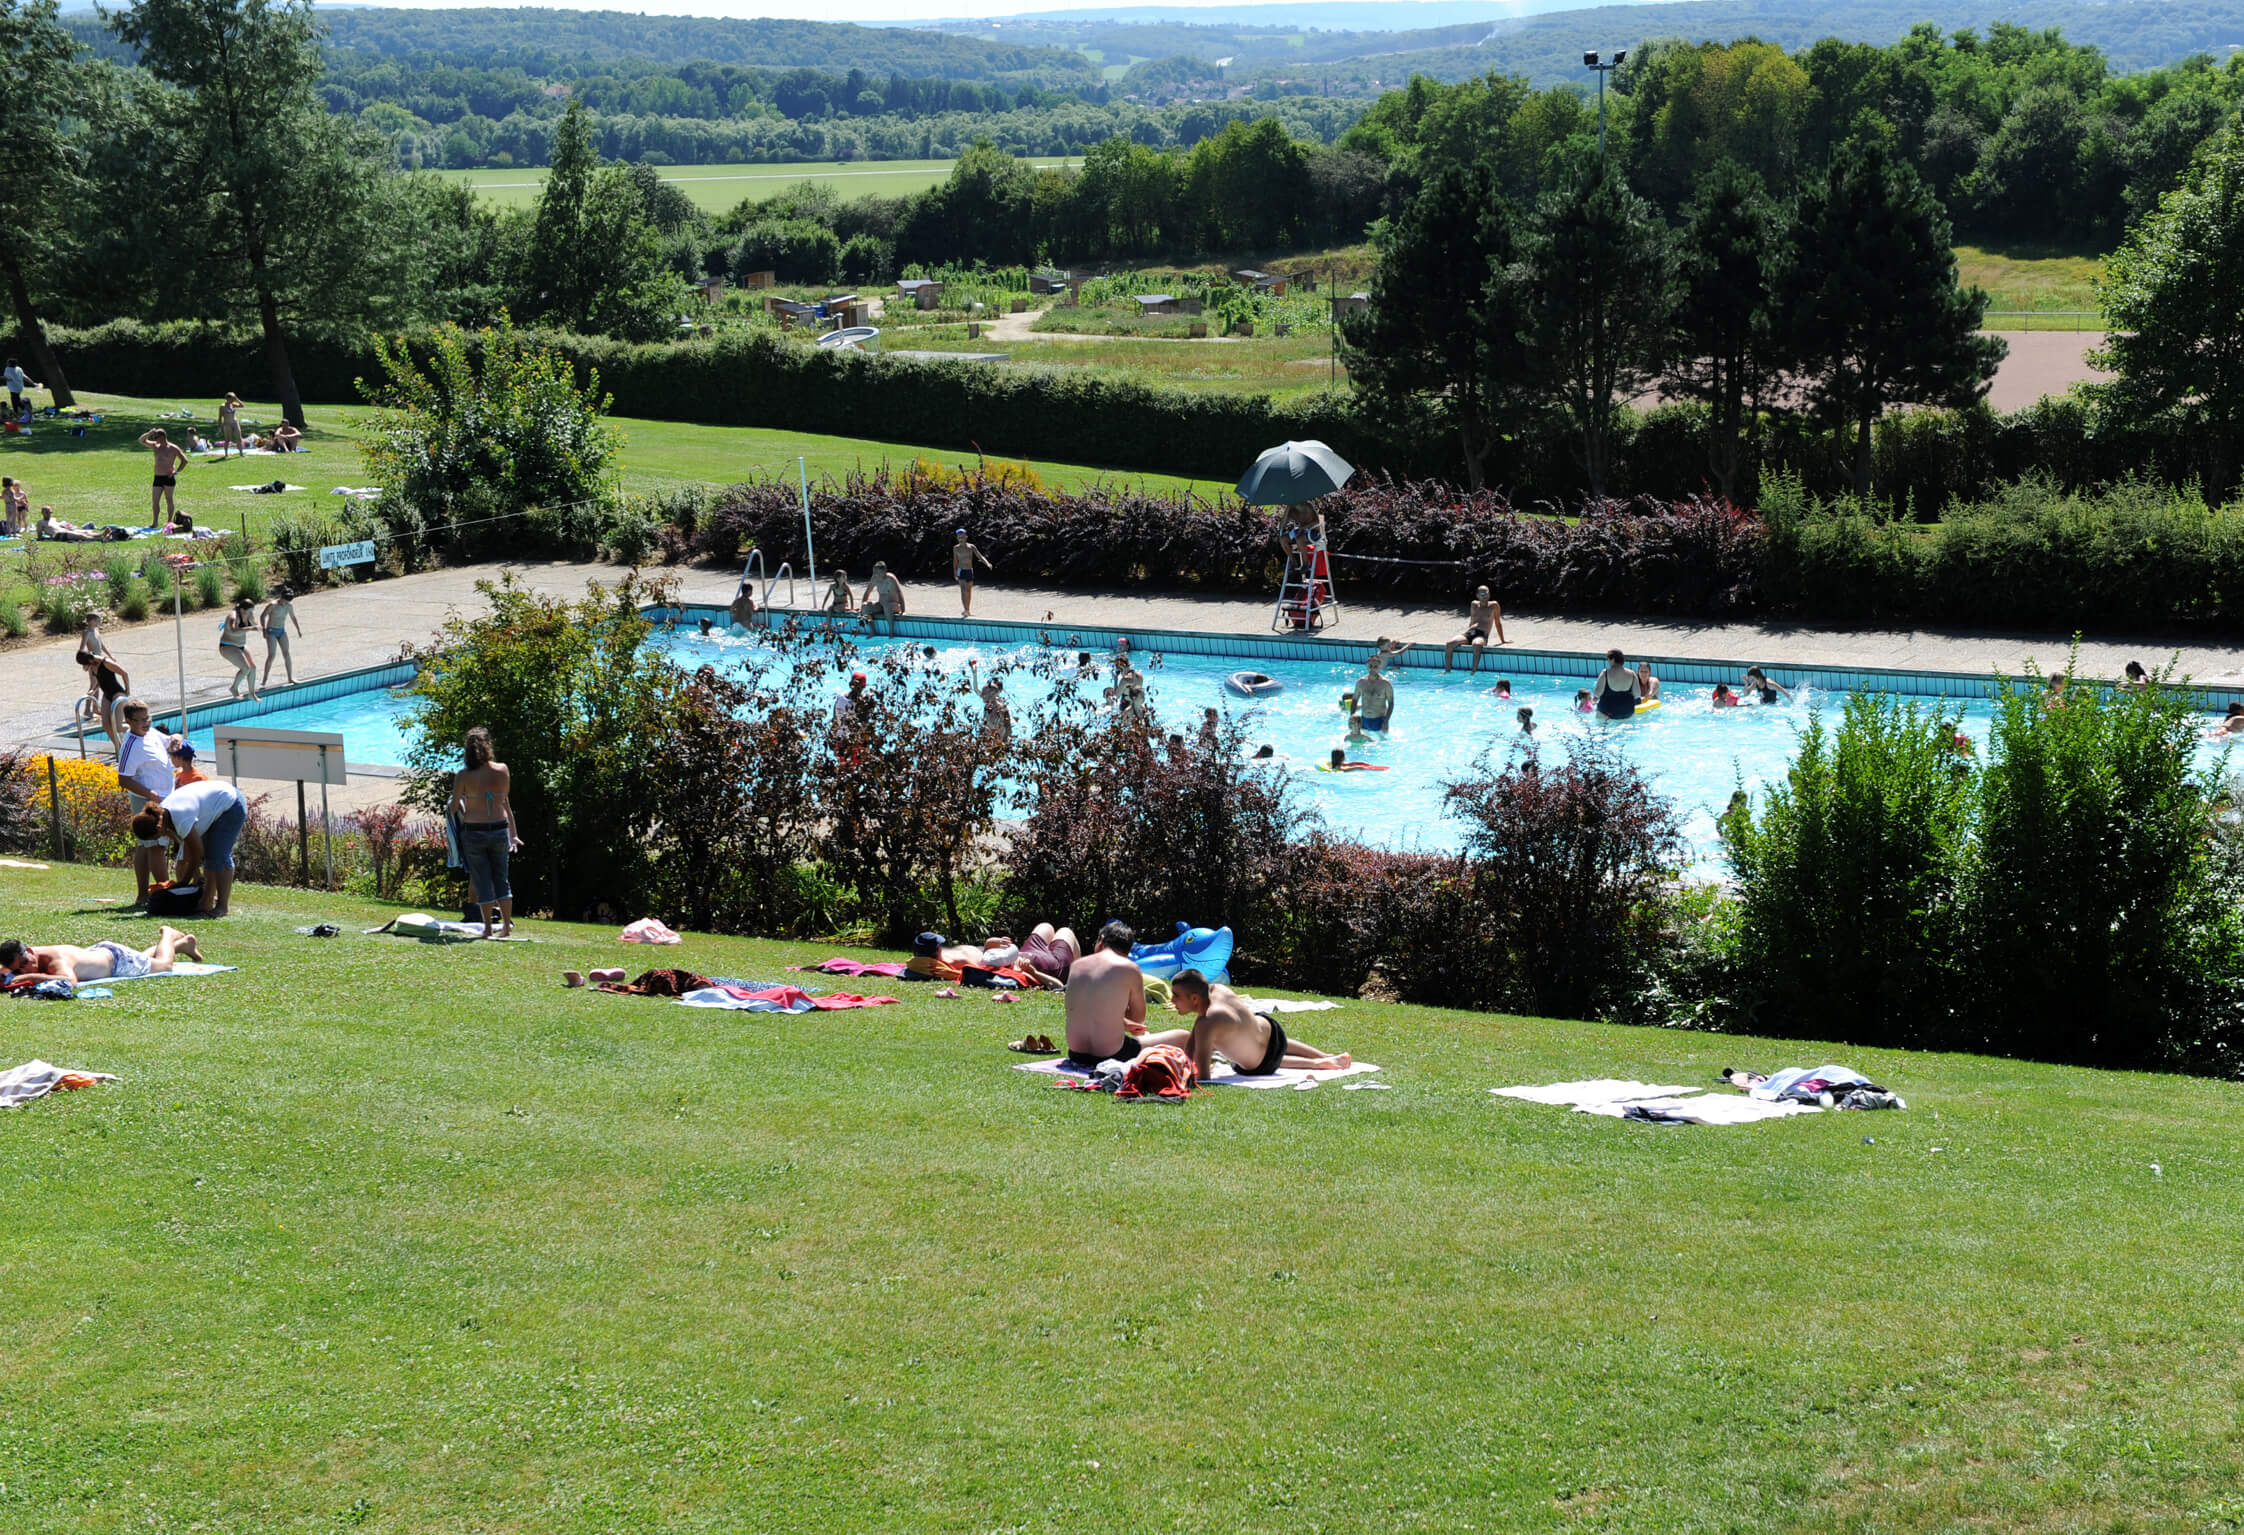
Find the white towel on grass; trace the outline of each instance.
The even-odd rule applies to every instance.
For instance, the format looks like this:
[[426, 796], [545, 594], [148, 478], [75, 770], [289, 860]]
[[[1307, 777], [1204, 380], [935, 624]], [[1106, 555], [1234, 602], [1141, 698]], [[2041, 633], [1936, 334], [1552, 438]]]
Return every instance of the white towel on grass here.
[[1249, 997], [1242, 997], [1252, 1011], [1264, 1014], [1284, 1014], [1331, 1010], [1336, 1010], [1341, 1004], [1328, 1000], [1260, 999]]
[[89, 984], [109, 984], [142, 979], [158, 979], [174, 977], [199, 977], [236, 970], [236, 966], [187, 961], [175, 961], [172, 969], [168, 971], [151, 971], [143, 975], [105, 977], [101, 982]]
[[1709, 1125], [1730, 1125], [1823, 1112], [1819, 1106], [1790, 1101], [1770, 1102], [1722, 1094], [1703, 1094], [1684, 1097], [1659, 1098], [1635, 1102], [1588, 1105], [1576, 1111], [1612, 1117], [1640, 1117], [1646, 1115], [1670, 1122]]
[[[1265, 1075], [1245, 1075], [1238, 1072], [1235, 1066], [1219, 1059], [1216, 1072], [1202, 1080], [1204, 1085], [1266, 1090], [1312, 1088], [1320, 1082], [1379, 1072], [1380, 1066], [1367, 1062], [1356, 1062], [1344, 1070], [1316, 1071], [1285, 1069]], [[1084, 1076], [1084, 1071], [1066, 1066], [1065, 1061], [1050, 1060], [1019, 1064], [1014, 1069], [1029, 1073], [1059, 1076]]]
[[66, 1075], [84, 1075], [99, 1081], [116, 1081], [114, 1074], [80, 1072], [55, 1066], [42, 1060], [35, 1060], [20, 1066], [0, 1073], [0, 1108], [11, 1108], [36, 1100], [52, 1092]]
[[1632, 1080], [1598, 1079], [1536, 1086], [1532, 1085], [1490, 1089], [1491, 1093], [1543, 1104], [1581, 1109], [1594, 1106], [1669, 1097], [1698, 1091], [1690, 1086], [1649, 1084]]

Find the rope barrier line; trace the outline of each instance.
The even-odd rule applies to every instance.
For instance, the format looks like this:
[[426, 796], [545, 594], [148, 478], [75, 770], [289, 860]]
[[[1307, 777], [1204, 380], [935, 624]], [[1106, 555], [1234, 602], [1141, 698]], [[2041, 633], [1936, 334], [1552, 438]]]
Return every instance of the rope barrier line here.
[[1328, 559], [1397, 565], [1432, 567], [1468, 568], [1474, 563], [1466, 560], [1425, 560], [1352, 554], [1328, 550]]

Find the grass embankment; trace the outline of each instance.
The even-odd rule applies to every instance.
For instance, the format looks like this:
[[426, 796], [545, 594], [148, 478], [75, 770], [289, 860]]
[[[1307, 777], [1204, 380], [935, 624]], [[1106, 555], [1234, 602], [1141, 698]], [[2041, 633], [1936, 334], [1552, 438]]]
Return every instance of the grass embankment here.
[[[911, 195], [947, 181], [955, 163], [947, 158], [891, 161], [739, 163], [663, 167], [662, 180], [677, 184], [698, 207], [707, 212], [724, 212], [746, 200], [766, 200], [794, 185], [810, 182], [830, 184], [843, 198]], [[547, 167], [442, 171], [437, 174], [476, 187], [482, 197], [503, 207], [531, 207], [536, 203], [549, 172]], [[1039, 169], [1081, 165], [1080, 157], [1039, 156], [1028, 161]]]
[[[213, 431], [214, 400], [182, 401], [85, 394], [80, 403], [105, 415], [82, 439], [60, 425], [40, 424], [29, 439], [0, 438], [0, 471], [25, 483], [34, 509], [50, 503], [63, 521], [140, 526], [147, 521], [151, 460], [136, 439], [157, 424], [178, 438], [188, 426]], [[974, 465], [974, 455], [871, 440], [618, 417], [626, 442], [620, 455], [624, 489], [648, 494], [696, 484], [721, 485], [768, 476], [793, 479], [801, 455], [812, 478], [925, 461], [950, 467]], [[356, 436], [372, 412], [365, 406], [307, 406], [307, 453], [291, 456], [252, 453], [244, 460], [195, 459], [178, 480], [176, 505], [202, 525], [246, 533], [262, 548], [274, 515], [339, 506], [333, 487], [368, 483]], [[139, 553], [147, 545], [68, 545], [0, 544], [0, 599], [31, 605], [34, 587], [26, 572], [27, 560], [97, 569], [121, 549]], [[1190, 488], [1212, 495], [1227, 486], [1160, 475], [1129, 474], [1036, 460], [1030, 465], [1047, 484], [1068, 490], [1103, 482], [1160, 492]], [[284, 494], [256, 495], [228, 488], [279, 479], [305, 487]], [[244, 416], [257, 424], [279, 420], [277, 404], [253, 401]], [[194, 422], [164, 415], [184, 409], [197, 412]]]
[[2105, 256], [2028, 247], [1999, 251], [1961, 245], [1956, 249], [1960, 282], [1987, 290], [1990, 311], [1986, 324], [1991, 331], [2060, 328], [2101, 329], [2100, 305], [2094, 283], [2104, 274]]
[[[1219, 1530], [2233, 1528], [2242, 1518], [2234, 1256], [2243, 1237], [2231, 1084], [1358, 1004], [1293, 1020], [1301, 1036], [1384, 1063], [1389, 1092], [1215, 1093], [1182, 1106], [1125, 1107], [1011, 1072], [1002, 1039], [1061, 1028], [1056, 1003], [929, 996], [873, 1012], [763, 1018], [561, 991], [559, 967], [651, 963], [769, 978], [823, 947], [691, 937], [682, 950], [629, 950], [603, 930], [533, 924], [537, 945], [430, 948], [357, 934], [389, 911], [312, 893], [247, 888], [205, 939], [239, 974], [121, 987], [112, 1000], [9, 1005], [10, 1056], [120, 1072], [123, 1081], [0, 1116], [0, 1173], [8, 1187], [0, 1422], [10, 1449], [0, 1517], [17, 1532], [166, 1528], [987, 1530], [1098, 1525]], [[1812, 1117], [1740, 1129], [1656, 1129], [1489, 1098], [1492, 1084], [1601, 1075], [1703, 1083], [1723, 1064], [1813, 1063], [1836, 1055], [1905, 1093], [1910, 1113]], [[0, 871], [0, 932], [141, 941], [152, 925], [89, 904], [122, 874]], [[322, 919], [346, 929], [326, 942], [290, 930]]]

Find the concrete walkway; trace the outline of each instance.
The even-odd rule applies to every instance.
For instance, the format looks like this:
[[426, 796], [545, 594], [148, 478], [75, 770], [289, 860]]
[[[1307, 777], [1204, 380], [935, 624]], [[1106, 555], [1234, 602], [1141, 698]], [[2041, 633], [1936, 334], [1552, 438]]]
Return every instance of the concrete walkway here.
[[[1670, 659], [1757, 660], [1773, 665], [2019, 674], [2031, 660], [2047, 671], [2064, 667], [2070, 642], [2067, 636], [1961, 629], [1854, 629], [1772, 622], [1724, 623], [1507, 613], [1505, 630], [1513, 648], [1594, 653], [1616, 644], [1633, 655]], [[587, 581], [614, 582], [621, 572], [609, 565], [528, 562], [438, 571], [308, 594], [296, 603], [307, 634], [295, 643], [299, 677], [305, 680], [388, 662], [404, 642], [426, 643], [450, 611], [480, 608], [476, 585], [507, 570], [533, 589], [561, 595], [581, 595]], [[1102, 593], [1011, 587], [997, 580], [977, 592], [976, 618], [1069, 626], [1269, 635], [1271, 600], [1169, 593]], [[7, 650], [7, 689], [0, 696], [0, 747], [51, 745], [70, 725], [70, 704], [84, 692], [83, 672], [72, 661], [76, 639], [66, 635]], [[2244, 645], [2097, 632], [2081, 643], [2081, 668], [2086, 676], [2116, 677], [2130, 658], [2155, 669], [2178, 653], [2181, 671], [2202, 685], [2244, 691]], [[1437, 645], [1462, 629], [1462, 609], [1384, 602], [1344, 606], [1326, 635], [1365, 642], [1382, 635]], [[179, 704], [177, 639], [168, 620], [114, 631], [106, 639], [139, 691], [161, 712]], [[225, 697], [232, 670], [217, 654], [218, 611], [186, 617], [186, 680], [189, 705]], [[722, 605], [731, 597], [737, 577], [726, 571], [668, 571], [684, 601]], [[908, 583], [907, 608], [915, 618], [953, 618], [960, 612], [956, 587], [947, 584]], [[350, 787], [338, 810], [389, 797], [391, 788], [378, 780]], [[97, 737], [88, 750], [106, 759], [107, 739]]]

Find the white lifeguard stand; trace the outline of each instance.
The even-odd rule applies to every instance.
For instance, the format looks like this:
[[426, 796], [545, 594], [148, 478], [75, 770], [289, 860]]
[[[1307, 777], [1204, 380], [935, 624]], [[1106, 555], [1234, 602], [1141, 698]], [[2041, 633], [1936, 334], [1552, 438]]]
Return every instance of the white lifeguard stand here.
[[[1278, 531], [1285, 550], [1285, 565], [1272, 623], [1273, 630], [1309, 633], [1323, 627], [1338, 612], [1325, 519], [1321, 513], [1311, 521], [1292, 515]], [[1296, 508], [1341, 488], [1352, 475], [1353, 468], [1320, 441], [1288, 442], [1263, 452], [1237, 484], [1237, 494], [1250, 505]]]

